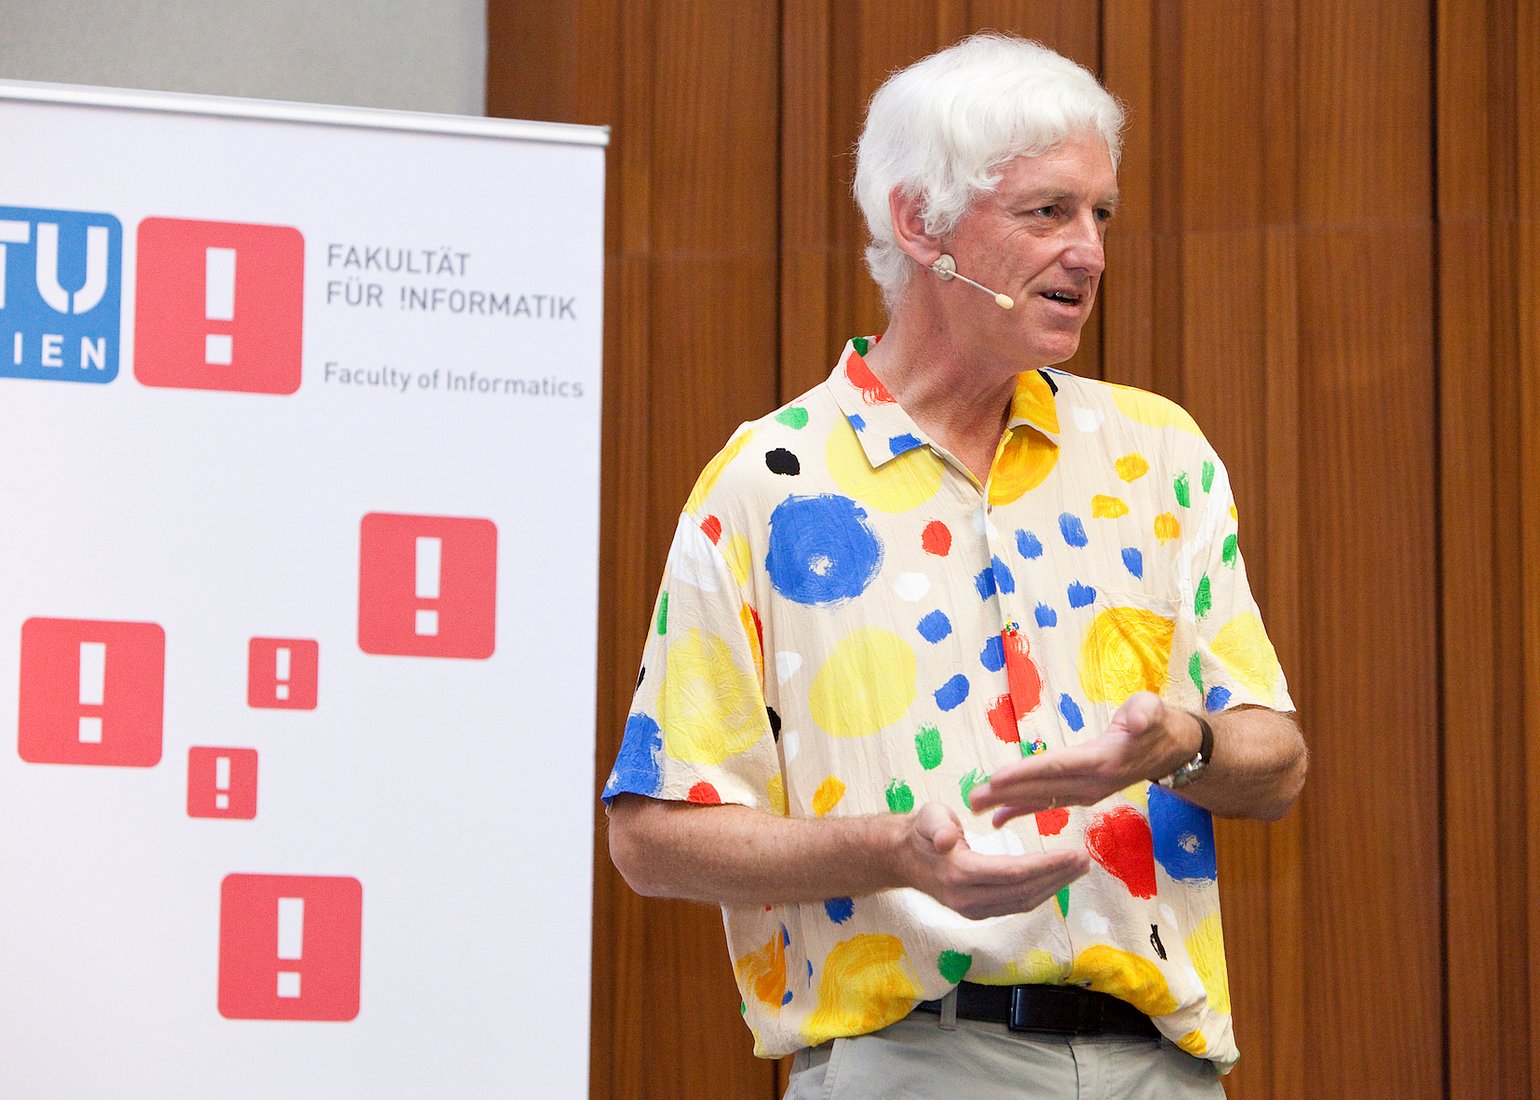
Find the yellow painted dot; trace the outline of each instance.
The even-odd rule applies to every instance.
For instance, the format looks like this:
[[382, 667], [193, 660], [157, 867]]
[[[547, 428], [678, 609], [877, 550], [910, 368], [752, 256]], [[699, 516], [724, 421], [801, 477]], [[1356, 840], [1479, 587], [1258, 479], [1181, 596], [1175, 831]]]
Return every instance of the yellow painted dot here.
[[1179, 537], [1181, 533], [1181, 524], [1171, 513], [1162, 513], [1155, 518], [1154, 525], [1154, 531], [1157, 538], [1163, 545]]
[[896, 634], [873, 628], [861, 628], [851, 632], [835, 646], [816, 675], [809, 696], [809, 709], [814, 722], [825, 732], [837, 737], [860, 737], [874, 734], [902, 718], [916, 697], [917, 662], [913, 648]]
[[1121, 457], [1114, 464], [1119, 477], [1128, 482], [1137, 480], [1145, 475], [1149, 469], [1149, 463], [1142, 455], [1136, 452], [1132, 452]]
[[818, 988], [818, 1005], [805, 1022], [802, 1036], [808, 1045], [818, 1045], [835, 1037], [870, 1033], [906, 1016], [921, 998], [920, 988], [911, 974], [901, 941], [891, 934], [862, 934], [837, 944], [825, 958]]
[[940, 486], [943, 474], [942, 461], [927, 447], [917, 447], [887, 461], [879, 468], [873, 468], [855, 432], [841, 422], [831, 432], [825, 448], [825, 458], [832, 477], [842, 491], [860, 503], [882, 512], [899, 513], [910, 511], [931, 499]]
[[767, 781], [767, 792], [770, 810], [778, 816], [787, 816], [789, 812], [787, 797], [783, 777], [779, 774], [775, 774]]
[[693, 513], [699, 509], [725, 469], [744, 449], [754, 433], [751, 429], [746, 429], [731, 439], [728, 443], [704, 468], [688, 498], [685, 507], [686, 512]]
[[752, 996], [767, 1007], [778, 1012], [782, 1005], [786, 988], [785, 942], [782, 934], [778, 929], [764, 946], [742, 956], [733, 965], [740, 989], [746, 998]]
[[762, 690], [764, 682], [764, 672], [762, 648], [753, 612], [748, 603], [743, 603], [740, 609], [740, 622], [751, 651], [757, 677]]
[[1154, 964], [1146, 959], [1107, 945], [1095, 945], [1076, 956], [1069, 978], [1070, 983], [1085, 985], [1094, 990], [1112, 995], [1129, 1002], [1149, 1016], [1166, 1015], [1176, 1010], [1177, 1003], [1164, 978]]
[[722, 550], [723, 556], [730, 569], [740, 586], [746, 584], [751, 565], [751, 550], [747, 539], [741, 534], [734, 534]]
[[752, 747], [769, 730], [761, 692], [753, 675], [735, 665], [730, 647], [719, 637], [703, 635], [698, 628], [690, 628], [669, 647], [659, 692], [658, 719], [663, 732], [664, 750], [670, 758], [691, 763], [717, 764]]
[[822, 817], [829, 813], [840, 801], [846, 791], [846, 785], [835, 776], [831, 775], [825, 778], [814, 792], [812, 803], [815, 816]]
[[1238, 511], [1236, 505], [1232, 503], [1229, 510], [1231, 518], [1238, 521]]
[[1055, 399], [1052, 388], [1044, 377], [1038, 371], [1029, 371], [1018, 376], [1017, 387], [1011, 403], [1011, 418], [1024, 420], [1050, 433], [1056, 433], [1060, 430]]
[[1092, 497], [1092, 518], [1117, 518], [1128, 514], [1130, 508], [1121, 498], [1099, 494]]
[[1201, 920], [1185, 941], [1187, 952], [1207, 992], [1209, 1007], [1220, 1014], [1229, 1014], [1231, 1010], [1227, 971], [1219, 912], [1217, 910]]
[[1058, 445], [1034, 428], [1023, 426], [1013, 430], [997, 454], [989, 480], [989, 504], [994, 505], [1010, 504], [1043, 482], [1058, 462]]
[[1144, 814], [1148, 815], [1148, 802], [1150, 783], [1146, 781], [1140, 781], [1123, 789], [1121, 793]]
[[1107, 383], [1111, 387], [1114, 403], [1123, 415], [1139, 423], [1158, 428], [1170, 427], [1201, 437], [1201, 432], [1192, 417], [1180, 406], [1166, 398], [1136, 388]]
[[1080, 651], [1080, 674], [1082, 687], [1092, 701], [1120, 703], [1137, 691], [1159, 692], [1166, 683], [1175, 626], [1174, 621], [1150, 611], [1129, 607], [1111, 607], [1099, 613], [1087, 629]]
[[1213, 653], [1223, 667], [1245, 687], [1264, 702], [1272, 700], [1280, 670], [1276, 652], [1258, 616], [1254, 612], [1246, 611], [1235, 616], [1217, 632], [1211, 646]]
[[1207, 1052], [1207, 1043], [1201, 1031], [1195, 1030], [1187, 1033], [1175, 1042], [1177, 1046], [1195, 1057], [1201, 1057]]
[[1047, 950], [1033, 949], [1022, 960], [1013, 960], [1001, 969], [981, 975], [975, 980], [988, 980], [988, 984], [1059, 984], [1066, 978], [1070, 968], [1066, 963], [1058, 961]]

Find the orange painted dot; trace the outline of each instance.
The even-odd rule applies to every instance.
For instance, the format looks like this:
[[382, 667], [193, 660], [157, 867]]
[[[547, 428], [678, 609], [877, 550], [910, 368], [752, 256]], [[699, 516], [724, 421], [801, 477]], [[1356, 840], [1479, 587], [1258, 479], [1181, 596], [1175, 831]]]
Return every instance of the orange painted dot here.
[[1154, 531], [1157, 538], [1162, 544], [1166, 544], [1180, 536], [1181, 530], [1180, 522], [1171, 513], [1162, 513], [1155, 518], [1154, 525]]

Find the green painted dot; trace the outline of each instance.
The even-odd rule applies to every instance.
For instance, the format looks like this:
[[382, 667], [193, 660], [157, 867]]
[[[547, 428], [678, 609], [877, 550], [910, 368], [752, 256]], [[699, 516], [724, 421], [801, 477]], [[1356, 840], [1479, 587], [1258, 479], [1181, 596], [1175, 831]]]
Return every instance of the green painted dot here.
[[1188, 666], [1188, 674], [1201, 696], [1203, 690], [1201, 671], [1201, 658], [1199, 653], [1195, 651], [1190, 658]]
[[668, 603], [668, 593], [665, 591], [661, 593], [657, 613], [656, 630], [659, 635], [666, 634], [667, 625]]
[[938, 970], [944, 979], [951, 983], [960, 982], [966, 975], [971, 967], [972, 961], [972, 954], [949, 950], [945, 950], [940, 953], [937, 962]]
[[909, 786], [900, 779], [895, 778], [888, 785], [885, 792], [886, 800], [890, 811], [896, 814], [903, 814], [911, 812], [914, 808], [915, 802], [914, 794]]
[[1067, 917], [1069, 901], [1069, 887], [1062, 888], [1057, 892], [1056, 897], [1057, 904], [1062, 916]]
[[809, 416], [805, 408], [798, 406], [789, 406], [776, 414], [775, 419], [780, 423], [796, 430], [800, 430], [805, 427], [808, 422]]
[[927, 725], [921, 727], [915, 738], [916, 750], [919, 762], [924, 769], [931, 770], [940, 765], [943, 756], [941, 739], [939, 732], [934, 726]]
[[866, 337], [855, 337], [852, 341], [856, 353], [864, 357], [868, 353], [869, 341]]
[[1234, 568], [1239, 558], [1238, 539], [1236, 534], [1231, 534], [1226, 537], [1222, 546], [1222, 560], [1225, 565]]
[[970, 795], [973, 789], [977, 786], [987, 781], [989, 777], [981, 768], [974, 768], [960, 779], [959, 786], [964, 806], [971, 807]]
[[746, 1015], [746, 1002], [741, 1000], [740, 1001], [740, 1015]]
[[1177, 501], [1181, 507], [1191, 507], [1191, 493], [1189, 479], [1187, 473], [1183, 472], [1174, 480], [1174, 489]]
[[1206, 494], [1211, 491], [1212, 486], [1216, 471], [1215, 464], [1211, 461], [1205, 460], [1202, 466], [1201, 482], [1203, 490]]
[[1199, 583], [1196, 591], [1194, 605], [1195, 614], [1198, 619], [1203, 619], [1210, 612], [1212, 605], [1212, 595], [1210, 578], [1206, 573]]

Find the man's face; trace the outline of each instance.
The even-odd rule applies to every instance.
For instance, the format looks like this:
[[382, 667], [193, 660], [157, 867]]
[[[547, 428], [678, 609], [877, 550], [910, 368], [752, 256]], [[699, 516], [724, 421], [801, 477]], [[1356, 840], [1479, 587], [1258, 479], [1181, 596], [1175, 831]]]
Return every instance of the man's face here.
[[953, 254], [959, 272], [1015, 299], [1014, 309], [1004, 312], [986, 296], [954, 279], [943, 298], [950, 323], [969, 328], [973, 346], [986, 353], [996, 352], [1018, 371], [1062, 362], [1073, 356], [1094, 301], [1104, 263], [1103, 237], [1117, 203], [1117, 182], [1106, 145], [1098, 135], [1079, 133], [1042, 155], [1016, 158], [1006, 165], [996, 191], [977, 200], [942, 245]]

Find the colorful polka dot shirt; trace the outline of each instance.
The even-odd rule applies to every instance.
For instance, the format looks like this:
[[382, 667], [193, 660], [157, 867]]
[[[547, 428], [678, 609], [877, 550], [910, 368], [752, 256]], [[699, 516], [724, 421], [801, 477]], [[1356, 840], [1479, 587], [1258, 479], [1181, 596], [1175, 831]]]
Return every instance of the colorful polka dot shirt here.
[[1139, 783], [1093, 806], [1039, 812], [996, 830], [966, 807], [970, 790], [1009, 760], [1095, 737], [1127, 695], [1149, 689], [1179, 708], [1214, 711], [1247, 704], [1292, 711], [1285, 680], [1247, 584], [1226, 470], [1181, 407], [1152, 394], [1050, 370], [1022, 374], [986, 485], [931, 443], [868, 368], [857, 338], [826, 382], [773, 414], [740, 428], [700, 476], [680, 518], [648, 636], [640, 682], [605, 799], [624, 791], [662, 799], [737, 804], [797, 817], [906, 813], [931, 800], [956, 808], [973, 849], [1000, 854], [1086, 848], [1092, 870], [1033, 912], [969, 921], [913, 888], [806, 904], [724, 907], [728, 944], [757, 1054], [771, 1056], [884, 1027], [958, 983], [1074, 983], [1136, 1004], [1181, 1048], [1228, 1068], [1235, 1060], [1210, 815], [1156, 784]]

